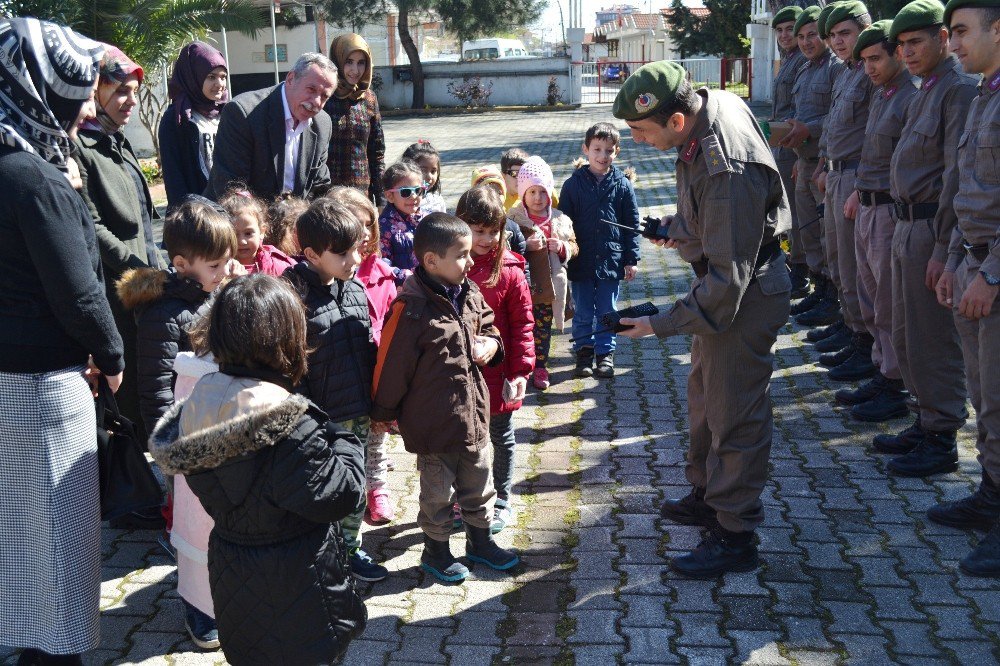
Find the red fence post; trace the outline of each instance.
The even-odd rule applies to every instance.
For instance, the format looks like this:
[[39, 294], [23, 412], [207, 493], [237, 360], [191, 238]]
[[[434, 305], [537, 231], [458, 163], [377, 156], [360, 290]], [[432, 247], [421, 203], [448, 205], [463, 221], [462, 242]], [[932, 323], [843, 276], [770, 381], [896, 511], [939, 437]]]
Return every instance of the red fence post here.
[[726, 90], [727, 74], [727, 59], [723, 56], [720, 60], [720, 90]]
[[752, 87], [753, 81], [752, 62], [753, 62], [752, 58], [746, 58], [746, 64], [748, 79], [748, 100], [752, 100]]

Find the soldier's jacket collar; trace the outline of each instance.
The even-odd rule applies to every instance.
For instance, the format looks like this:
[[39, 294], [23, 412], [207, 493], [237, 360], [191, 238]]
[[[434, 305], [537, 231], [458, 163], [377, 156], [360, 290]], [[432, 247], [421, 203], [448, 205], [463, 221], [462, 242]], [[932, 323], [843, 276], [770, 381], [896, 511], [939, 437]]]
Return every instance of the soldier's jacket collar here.
[[928, 76], [923, 79], [920, 86], [921, 90], [927, 91], [932, 89], [944, 76], [947, 72], [954, 69], [957, 63], [957, 57], [952, 54], [948, 54]]
[[992, 77], [988, 80], [984, 77], [980, 84], [980, 95], [985, 96], [990, 96], [998, 90], [1000, 90], [1000, 69], [992, 75]]
[[717, 103], [708, 95], [708, 90], [703, 88], [695, 92], [702, 100], [702, 106], [695, 117], [692, 129], [685, 144], [678, 148], [678, 155], [680, 160], [688, 164], [693, 163], [699, 152], [702, 138], [706, 135], [714, 120], [715, 114], [711, 112], [717, 109]]
[[904, 66], [895, 78], [887, 84], [882, 87], [882, 94], [885, 99], [889, 99], [899, 92], [900, 89], [907, 85], [913, 85], [911, 76]]
[[824, 51], [821, 55], [814, 59], [808, 59], [808, 64], [806, 65], [810, 67], [815, 66], [819, 67], [826, 63], [831, 57], [835, 57], [832, 51], [829, 47], [826, 47]]

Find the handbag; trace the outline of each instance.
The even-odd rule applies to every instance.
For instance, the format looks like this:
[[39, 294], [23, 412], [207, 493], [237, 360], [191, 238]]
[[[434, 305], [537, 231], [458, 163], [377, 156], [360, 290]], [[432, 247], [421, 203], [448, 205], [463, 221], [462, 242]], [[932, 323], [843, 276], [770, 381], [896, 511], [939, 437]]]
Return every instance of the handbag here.
[[160, 484], [147, 461], [133, 422], [121, 415], [112, 391], [102, 375], [98, 385], [98, 395], [95, 401], [101, 507], [101, 520], [110, 520], [131, 512], [161, 505], [163, 493]]

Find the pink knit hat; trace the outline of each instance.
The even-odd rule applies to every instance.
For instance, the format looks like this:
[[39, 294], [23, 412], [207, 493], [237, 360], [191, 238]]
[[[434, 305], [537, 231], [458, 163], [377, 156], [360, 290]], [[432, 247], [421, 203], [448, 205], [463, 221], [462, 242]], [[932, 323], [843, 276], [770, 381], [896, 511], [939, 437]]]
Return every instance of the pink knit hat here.
[[526, 191], [533, 186], [542, 186], [548, 195], [550, 206], [553, 199], [554, 183], [554, 176], [549, 166], [540, 156], [532, 156], [521, 165], [518, 172], [517, 183], [518, 198], [522, 200]]

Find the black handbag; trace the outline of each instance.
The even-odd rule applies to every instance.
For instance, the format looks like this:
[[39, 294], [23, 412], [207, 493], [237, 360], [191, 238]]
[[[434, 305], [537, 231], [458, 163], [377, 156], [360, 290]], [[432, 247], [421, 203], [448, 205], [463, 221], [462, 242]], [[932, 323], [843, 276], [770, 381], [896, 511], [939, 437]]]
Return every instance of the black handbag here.
[[102, 520], [110, 520], [128, 513], [160, 505], [162, 501], [162, 489], [145, 456], [133, 422], [121, 415], [113, 393], [102, 375], [99, 379], [98, 396], [95, 402]]

